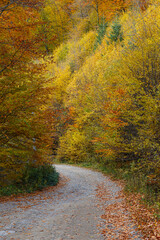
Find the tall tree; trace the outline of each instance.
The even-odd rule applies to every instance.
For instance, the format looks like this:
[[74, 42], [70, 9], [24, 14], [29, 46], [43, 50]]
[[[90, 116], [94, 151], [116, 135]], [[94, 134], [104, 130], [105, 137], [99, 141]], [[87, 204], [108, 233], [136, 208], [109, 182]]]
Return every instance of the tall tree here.
[[40, 17], [39, 10], [42, 5], [40, 1], [35, 1], [28, 0], [24, 1], [0, 1], [0, 8], [1, 12], [0, 17], [0, 26], [1, 32], [0, 45], [1, 43], [0, 52], [1, 59], [0, 62], [0, 86], [1, 90], [0, 99], [0, 161], [0, 169], [1, 175], [0, 184], [7, 184], [11, 183], [16, 179], [20, 177], [25, 166], [27, 164], [31, 163], [35, 165], [39, 164], [43, 164], [48, 161], [48, 157], [50, 146], [52, 139], [50, 138], [51, 126], [50, 121], [52, 118], [52, 110], [49, 106], [49, 94], [51, 94], [52, 87], [48, 85], [48, 81], [44, 78], [43, 73], [45, 70], [45, 64], [40, 63], [40, 60], [35, 60], [41, 51], [39, 49], [41, 43], [41, 39], [37, 28], [42, 22]]

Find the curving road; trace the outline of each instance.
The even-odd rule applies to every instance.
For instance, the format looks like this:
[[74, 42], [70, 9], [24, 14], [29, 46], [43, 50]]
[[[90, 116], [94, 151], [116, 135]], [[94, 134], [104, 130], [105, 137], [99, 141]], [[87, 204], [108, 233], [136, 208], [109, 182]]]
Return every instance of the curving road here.
[[[98, 185], [105, 185], [105, 188], [109, 188], [112, 199], [105, 202], [106, 206], [113, 203], [113, 201], [120, 201], [117, 197], [120, 189], [116, 184], [103, 175], [103, 174], [82, 168], [65, 165], [56, 165], [57, 171], [64, 176], [69, 179], [66, 184], [59, 187], [54, 191], [47, 190], [37, 195], [33, 195], [10, 201], [4, 202], [0, 204], [1, 214], [1, 218], [0, 239], [5, 240], [68, 240], [72, 239], [79, 240], [83, 240], [126, 239], [124, 238], [114, 238], [107, 236], [107, 233], [103, 235], [99, 231], [104, 228], [106, 223], [101, 217], [104, 213], [102, 205], [96, 195], [96, 189]], [[131, 227], [133, 239], [142, 239], [139, 237], [135, 238], [135, 228]]]

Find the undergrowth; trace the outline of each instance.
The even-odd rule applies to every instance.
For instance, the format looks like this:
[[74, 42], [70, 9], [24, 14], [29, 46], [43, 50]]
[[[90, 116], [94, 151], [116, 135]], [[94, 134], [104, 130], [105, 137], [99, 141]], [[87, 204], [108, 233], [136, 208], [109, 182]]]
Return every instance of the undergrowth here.
[[49, 165], [46, 164], [41, 166], [35, 167], [28, 165], [24, 170], [20, 179], [19, 180], [14, 182], [10, 185], [5, 186], [1, 187], [0, 192], [0, 196], [9, 196], [14, 194], [16, 195], [22, 193], [30, 193], [37, 190], [41, 190], [45, 187], [49, 186], [53, 186], [57, 184], [59, 180], [59, 174], [58, 174], [53, 166]]

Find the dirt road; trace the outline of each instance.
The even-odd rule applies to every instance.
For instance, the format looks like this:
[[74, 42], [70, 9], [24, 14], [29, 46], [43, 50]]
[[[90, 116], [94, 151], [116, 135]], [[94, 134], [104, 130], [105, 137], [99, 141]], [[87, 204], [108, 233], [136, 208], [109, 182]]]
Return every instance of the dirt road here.
[[[120, 192], [120, 187], [103, 175], [103, 174], [82, 168], [65, 165], [56, 165], [57, 171], [68, 179], [65, 185], [62, 186], [53, 191], [49, 190], [44, 191], [40, 194], [31, 195], [1, 203], [0, 205], [1, 215], [0, 219], [1, 223], [0, 234], [0, 239], [7, 240], [68, 240], [72, 239], [79, 240], [85, 240], [124, 239], [119, 237], [117, 232], [117, 237], [111, 237], [111, 235], [107, 235], [107, 231], [103, 236], [100, 232], [108, 222], [100, 217], [104, 214], [104, 206], [96, 195], [97, 193], [97, 186], [103, 185], [103, 187], [110, 189], [111, 199], [105, 203], [107, 207], [114, 202], [119, 202], [122, 200], [117, 198], [119, 190]], [[143, 239], [136, 234], [135, 226], [129, 222], [131, 226], [130, 229], [132, 237], [129, 239]], [[121, 213], [123, 214], [127, 216], [129, 213]], [[118, 231], [113, 229], [112, 229], [112, 224], [110, 227], [113, 231]]]

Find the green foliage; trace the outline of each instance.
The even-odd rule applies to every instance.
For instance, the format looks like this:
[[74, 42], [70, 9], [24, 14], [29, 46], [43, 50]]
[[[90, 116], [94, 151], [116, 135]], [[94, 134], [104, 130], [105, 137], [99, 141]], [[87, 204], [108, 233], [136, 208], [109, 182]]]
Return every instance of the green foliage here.
[[120, 25], [119, 21], [116, 20], [116, 21], [112, 24], [110, 33], [108, 37], [109, 41], [107, 41], [108, 45], [111, 41], [111, 43], [119, 41], [121, 41], [119, 42], [123, 41], [123, 34], [121, 28], [121, 23]]
[[56, 49], [54, 52], [54, 58], [57, 64], [58, 63], [65, 61], [67, 57], [69, 50], [69, 44], [62, 44], [57, 48]]
[[63, 61], [66, 60], [67, 54], [68, 56], [68, 50], [69, 50], [67, 45], [64, 45], [63, 48], [59, 54], [59, 61]]
[[98, 27], [97, 36], [95, 41], [94, 50], [96, 50], [96, 48], [100, 45], [101, 45], [103, 39], [106, 33], [106, 30], [108, 26], [108, 23], [104, 21], [106, 20], [103, 18], [102, 18], [101, 22]]
[[23, 169], [22, 175], [20, 179], [16, 179], [14, 183], [5, 187], [2, 187], [0, 190], [0, 196], [8, 196], [13, 194], [17, 194], [27, 192], [29, 193], [37, 190], [41, 190], [45, 187], [49, 186], [53, 186], [57, 184], [59, 179], [59, 174], [58, 174], [53, 166], [45, 164], [45, 165], [40, 166], [36, 167], [31, 165], [26, 165], [24, 171]]
[[22, 175], [21, 180], [20, 179], [21, 184], [24, 184], [27, 188], [31, 186], [34, 189], [41, 189], [46, 186], [53, 186], [57, 184], [58, 182], [58, 180], [59, 174], [58, 174], [53, 166], [45, 164], [45, 165], [40, 166], [36, 167], [31, 165], [26, 166]]

